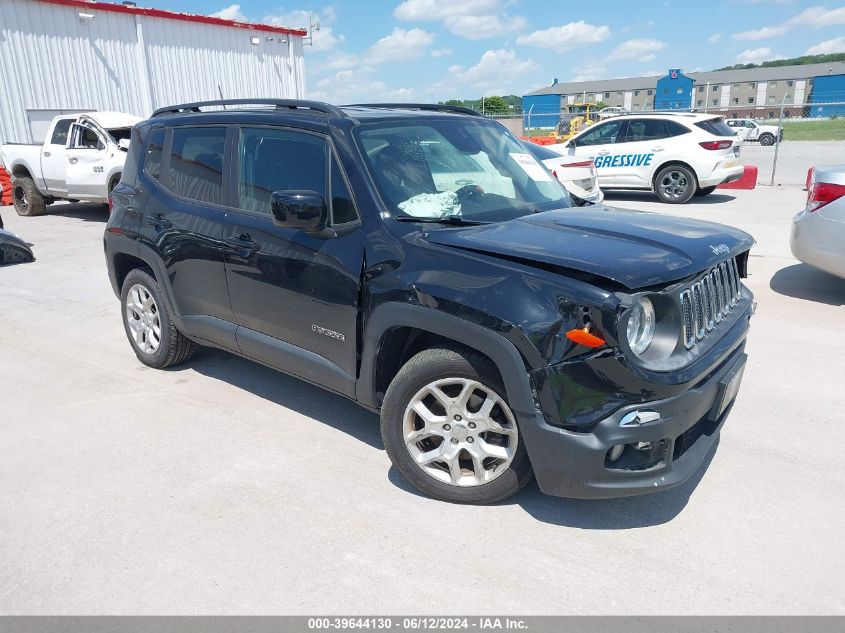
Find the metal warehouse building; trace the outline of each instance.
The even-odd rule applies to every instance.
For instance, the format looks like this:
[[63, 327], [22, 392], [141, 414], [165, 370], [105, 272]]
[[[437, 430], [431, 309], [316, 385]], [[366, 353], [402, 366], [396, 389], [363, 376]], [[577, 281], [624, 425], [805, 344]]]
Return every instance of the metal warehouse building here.
[[307, 35], [305, 30], [230, 21], [222, 19], [138, 7], [131, 3], [117, 4], [79, 0], [0, 0], [0, 142], [42, 142], [50, 120], [57, 114], [80, 111], [121, 111], [145, 117], [158, 107], [177, 103], [221, 98], [304, 98], [303, 38]]
[[[764, 106], [803, 105], [845, 100], [845, 62], [828, 63], [704, 72], [683, 73], [681, 69], [672, 69], [666, 75], [566, 83], [555, 82], [551, 85], [529, 93], [523, 97], [523, 112], [532, 114], [532, 125], [539, 126], [556, 124], [557, 117], [543, 114], [575, 111], [584, 103], [602, 103], [606, 106], [620, 106], [630, 110], [673, 109], [704, 109], [728, 112]], [[808, 108], [811, 116], [831, 116], [822, 108]]]

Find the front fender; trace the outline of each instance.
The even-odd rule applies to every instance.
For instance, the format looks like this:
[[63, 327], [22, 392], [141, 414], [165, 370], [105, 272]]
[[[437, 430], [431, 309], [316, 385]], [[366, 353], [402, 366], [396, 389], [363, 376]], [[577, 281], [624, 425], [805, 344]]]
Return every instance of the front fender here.
[[509, 404], [514, 411], [526, 415], [534, 415], [535, 405], [524, 360], [512, 343], [493, 331], [450, 314], [419, 305], [400, 303], [386, 303], [377, 307], [369, 317], [363, 335], [362, 360], [359, 380], [356, 387], [356, 399], [366, 406], [377, 408], [376, 381], [376, 369], [379, 347], [385, 332], [396, 327], [410, 327], [429, 332], [454, 340], [486, 355], [493, 361], [503, 379]]

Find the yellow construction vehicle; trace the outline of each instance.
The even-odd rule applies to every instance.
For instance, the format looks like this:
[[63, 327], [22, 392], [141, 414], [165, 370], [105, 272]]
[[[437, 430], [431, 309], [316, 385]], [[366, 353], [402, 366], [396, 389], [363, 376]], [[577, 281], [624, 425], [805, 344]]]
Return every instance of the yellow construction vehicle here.
[[590, 111], [592, 104], [586, 103], [580, 103], [569, 105], [569, 111], [578, 113], [568, 120], [562, 120], [558, 125], [556, 129], [551, 132], [549, 136], [557, 138], [557, 142], [563, 142], [575, 136], [594, 123], [597, 119], [596, 115], [591, 115]]

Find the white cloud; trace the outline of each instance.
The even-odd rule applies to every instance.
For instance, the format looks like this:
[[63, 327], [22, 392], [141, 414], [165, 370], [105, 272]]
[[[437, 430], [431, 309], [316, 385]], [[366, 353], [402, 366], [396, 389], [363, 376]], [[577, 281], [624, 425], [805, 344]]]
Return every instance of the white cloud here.
[[647, 62], [655, 59], [656, 53], [662, 50], [666, 47], [665, 43], [655, 39], [642, 38], [644, 39], [632, 39], [622, 43], [611, 51], [606, 59], [613, 60], [636, 59], [642, 62]]
[[396, 7], [393, 13], [397, 19], [407, 21], [433, 21], [442, 22], [445, 28], [454, 34], [468, 40], [477, 40], [500, 36], [526, 27], [528, 22], [523, 17], [508, 15], [504, 10], [505, 5], [510, 4], [509, 0], [465, 0], [461, 1], [449, 0], [405, 0]]
[[449, 31], [467, 40], [479, 40], [494, 37], [525, 28], [528, 20], [520, 16], [490, 15], [462, 15], [446, 19], [444, 24]]
[[310, 18], [318, 18], [321, 24], [320, 30], [313, 33], [313, 45], [310, 52], [319, 53], [333, 50], [345, 40], [344, 36], [335, 33], [331, 24], [335, 18], [335, 13], [333, 7], [326, 7], [317, 14], [313, 12], [304, 10], [296, 10], [282, 14], [272, 14], [264, 16], [262, 22], [273, 25], [307, 29]]
[[607, 25], [598, 26], [582, 21], [584, 20], [536, 31], [518, 38], [516, 42], [520, 44], [552, 49], [562, 52], [568, 50], [601, 42], [608, 39], [612, 33]]
[[719, 42], [721, 38], [721, 33], [714, 33], [707, 38], [708, 43], [713, 44], [715, 44]]
[[814, 28], [819, 28], [837, 25], [845, 25], [845, 7], [830, 9], [818, 5], [807, 9], [780, 24], [741, 32], [735, 34], [731, 37], [736, 40], [754, 41], [783, 35], [795, 27], [806, 26]]
[[232, 20], [244, 22], [248, 21], [246, 16], [241, 11], [241, 4], [233, 4], [219, 11], [210, 14], [210, 16], [228, 20]]
[[731, 37], [735, 40], [746, 41], [756, 41], [786, 34], [788, 27], [784, 25], [771, 27], [763, 27], [759, 29], [755, 29], [736, 33]]
[[418, 95], [414, 89], [403, 87], [393, 89], [389, 88], [385, 82], [375, 78], [377, 69], [366, 66], [361, 66], [357, 68], [339, 71], [318, 81], [315, 90], [309, 92], [308, 98], [327, 101], [340, 104], [364, 101], [411, 101], [418, 100]]
[[602, 66], [595, 66], [593, 67], [587, 67], [579, 68], [578, 73], [568, 79], [571, 82], [575, 82], [592, 81], [607, 78], [607, 69]]
[[502, 85], [519, 80], [524, 80], [526, 76], [538, 69], [537, 64], [532, 60], [518, 58], [514, 50], [486, 50], [476, 66], [468, 67], [457, 65], [450, 67], [447, 78], [436, 84], [432, 88], [439, 93], [453, 93], [457, 91], [465, 91], [467, 87], [486, 93]]
[[779, 59], [783, 59], [784, 55], [773, 55], [770, 47], [761, 47], [754, 49], [747, 49], [743, 51], [736, 56], [736, 61], [739, 63], [762, 63], [760, 62]]
[[452, 48], [443, 48], [441, 49], [435, 49], [431, 51], [431, 56], [437, 58], [448, 56], [452, 54]]
[[427, 48], [434, 40], [433, 34], [418, 28], [407, 30], [396, 27], [392, 33], [380, 39], [370, 48], [365, 57], [365, 63], [375, 65], [391, 62], [404, 61], [418, 58], [425, 54]]
[[804, 55], [821, 55], [845, 52], [845, 36], [841, 36], [836, 38], [824, 41], [807, 49]]

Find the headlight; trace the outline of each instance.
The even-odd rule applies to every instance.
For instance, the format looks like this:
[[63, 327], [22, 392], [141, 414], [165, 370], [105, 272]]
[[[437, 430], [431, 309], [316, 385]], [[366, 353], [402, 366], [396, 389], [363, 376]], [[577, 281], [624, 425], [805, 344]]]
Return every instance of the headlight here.
[[655, 328], [655, 312], [652, 302], [647, 298], [638, 298], [632, 306], [627, 323], [627, 337], [630, 348], [635, 354], [639, 355], [646, 351], [654, 338]]

